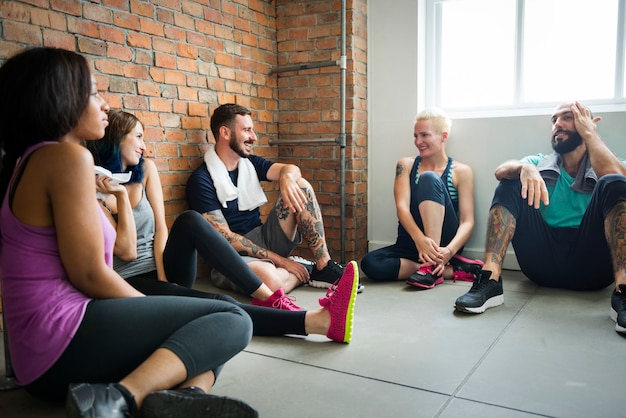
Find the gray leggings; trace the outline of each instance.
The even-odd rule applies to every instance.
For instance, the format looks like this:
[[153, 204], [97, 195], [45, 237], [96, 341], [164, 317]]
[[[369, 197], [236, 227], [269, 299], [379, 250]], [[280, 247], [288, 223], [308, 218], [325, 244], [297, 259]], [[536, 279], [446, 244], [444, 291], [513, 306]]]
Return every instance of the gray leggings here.
[[27, 391], [36, 396], [52, 400], [64, 400], [69, 383], [118, 382], [130, 373], [159, 348], [167, 348], [176, 354], [185, 364], [188, 379], [211, 370], [215, 373], [216, 379], [224, 364], [248, 345], [252, 335], [252, 324], [249, 315], [236, 305], [227, 301], [191, 297], [169, 296], [146, 296], [148, 297], [93, 300], [88, 305], [83, 321], [69, 345], [53, 366], [42, 376], [26, 387]]

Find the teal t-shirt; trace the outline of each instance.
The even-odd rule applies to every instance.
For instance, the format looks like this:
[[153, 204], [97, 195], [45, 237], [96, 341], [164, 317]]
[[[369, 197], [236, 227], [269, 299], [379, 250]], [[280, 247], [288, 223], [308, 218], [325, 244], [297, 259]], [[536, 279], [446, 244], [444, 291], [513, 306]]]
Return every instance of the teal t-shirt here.
[[[547, 224], [552, 227], [579, 227], [583, 216], [591, 198], [591, 194], [582, 193], [573, 190], [569, 187], [574, 183], [575, 178], [571, 176], [561, 167], [559, 177], [554, 186], [547, 186], [549, 197], [549, 204], [547, 207], [541, 202], [540, 211]], [[532, 163], [537, 166], [540, 161], [546, 157], [546, 155], [540, 154], [525, 157], [520, 161]]]

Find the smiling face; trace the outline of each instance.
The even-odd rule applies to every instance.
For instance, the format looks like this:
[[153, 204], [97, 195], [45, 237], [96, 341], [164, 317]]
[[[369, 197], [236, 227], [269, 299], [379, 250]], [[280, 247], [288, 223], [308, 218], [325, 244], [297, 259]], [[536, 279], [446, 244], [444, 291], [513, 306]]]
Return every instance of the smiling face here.
[[421, 157], [424, 158], [435, 154], [441, 151], [444, 143], [447, 136], [447, 132], [439, 133], [436, 130], [433, 126], [433, 121], [426, 119], [416, 121], [414, 128], [414, 143], [418, 150]]
[[257, 139], [256, 135], [253, 128], [254, 127], [252, 119], [250, 115], [237, 115], [229, 128], [230, 132], [229, 147], [242, 158], [247, 158], [251, 155], [253, 146]]
[[135, 166], [139, 163], [140, 159], [145, 151], [144, 132], [142, 124], [138, 122], [133, 129], [120, 140], [120, 155], [123, 168], [125, 170], [130, 166]]
[[572, 151], [582, 144], [583, 140], [576, 130], [574, 116], [571, 110], [571, 103], [567, 103], [559, 106], [551, 117], [552, 129], [551, 143], [553, 150], [560, 154], [565, 154]]

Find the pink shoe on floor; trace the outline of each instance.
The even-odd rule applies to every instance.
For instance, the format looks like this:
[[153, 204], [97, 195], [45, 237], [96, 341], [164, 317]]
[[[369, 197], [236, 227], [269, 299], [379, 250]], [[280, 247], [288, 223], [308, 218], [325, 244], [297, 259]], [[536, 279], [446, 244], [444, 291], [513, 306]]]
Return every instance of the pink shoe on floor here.
[[352, 336], [353, 327], [354, 309], [358, 287], [359, 280], [358, 275], [358, 264], [354, 261], [350, 261], [346, 266], [342, 276], [338, 281], [327, 290], [326, 297], [319, 299], [319, 304], [330, 312], [330, 326], [326, 336], [332, 340], [337, 342], [350, 343]]
[[424, 289], [431, 289], [436, 285], [440, 284], [444, 282], [444, 278], [440, 275], [438, 276], [433, 274], [434, 266], [421, 266], [416, 273], [413, 273], [406, 281], [407, 284], [416, 287]]
[[282, 288], [278, 288], [267, 300], [261, 300], [253, 297], [251, 304], [257, 306], [272, 308], [282, 310], [297, 311], [301, 311], [302, 309], [294, 303], [296, 297], [292, 296], [286, 296]]
[[460, 271], [454, 271], [453, 280], [454, 282], [459, 281], [473, 282], [475, 279], [475, 275], [471, 273], [459, 270]]

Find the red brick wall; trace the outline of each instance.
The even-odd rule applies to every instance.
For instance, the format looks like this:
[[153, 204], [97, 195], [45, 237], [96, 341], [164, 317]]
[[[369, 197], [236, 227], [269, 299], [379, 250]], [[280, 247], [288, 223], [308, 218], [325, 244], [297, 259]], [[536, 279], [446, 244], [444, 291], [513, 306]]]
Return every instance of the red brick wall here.
[[[339, 135], [339, 67], [271, 74], [271, 70], [281, 66], [340, 59], [340, 1], [242, 0], [20, 0], [0, 2], [0, 62], [28, 46], [54, 46], [81, 52], [92, 63], [99, 86], [112, 108], [122, 108], [137, 115], [145, 123], [148, 155], [155, 158], [160, 171], [169, 223], [187, 207], [184, 186], [191, 171], [201, 163], [207, 140], [213, 141], [208, 129], [210, 112], [221, 103], [236, 102], [252, 109], [259, 140], [255, 153], [277, 161], [298, 163], [315, 188], [322, 206], [329, 246], [334, 257], [339, 259], [340, 245], [339, 147], [330, 143], [292, 146], [269, 144], [282, 138], [334, 137]], [[366, 0], [347, 1], [346, 140], [346, 259], [360, 258], [367, 250], [366, 227], [367, 137], [366, 66]], [[271, 185], [267, 185], [268, 196], [273, 202], [276, 193]]]

